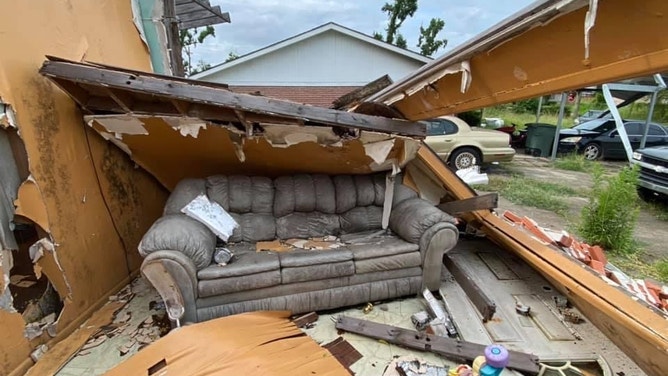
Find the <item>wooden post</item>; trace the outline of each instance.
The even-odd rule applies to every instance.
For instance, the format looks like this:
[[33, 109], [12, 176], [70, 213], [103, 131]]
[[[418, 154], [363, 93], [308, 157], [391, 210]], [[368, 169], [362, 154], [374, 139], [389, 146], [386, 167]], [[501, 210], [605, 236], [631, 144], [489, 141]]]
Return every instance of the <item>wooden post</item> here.
[[165, 25], [168, 42], [168, 48], [170, 56], [172, 75], [183, 77], [184, 75], [184, 70], [182, 58], [182, 47], [180, 41], [180, 32], [175, 12], [175, 0], [164, 0], [163, 18], [163, 22]]

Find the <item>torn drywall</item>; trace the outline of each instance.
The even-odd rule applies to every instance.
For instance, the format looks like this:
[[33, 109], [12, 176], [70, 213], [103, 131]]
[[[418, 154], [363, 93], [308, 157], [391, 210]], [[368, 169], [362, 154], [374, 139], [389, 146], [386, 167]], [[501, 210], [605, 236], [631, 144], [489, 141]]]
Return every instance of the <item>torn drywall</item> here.
[[14, 201], [15, 211], [15, 215], [19, 215], [28, 218], [37, 224], [45, 232], [50, 233], [50, 229], [47, 211], [42, 197], [42, 193], [31, 174], [21, 185], [18, 190], [18, 198]]
[[595, 24], [598, 4], [598, 0], [589, 0], [589, 8], [587, 12], [585, 17], [584, 28], [584, 34], [585, 60], [589, 60], [590, 44], [590, 32]]
[[115, 134], [140, 135], [147, 135], [148, 131], [144, 127], [142, 121], [138, 118], [134, 116], [122, 115], [110, 115], [108, 116], [85, 116], [84, 119], [89, 126], [92, 126], [94, 121], [105, 128], [107, 132]]
[[264, 131], [264, 136], [273, 147], [281, 147], [286, 148], [300, 143], [311, 142], [329, 146], [335, 146], [340, 145], [341, 138], [335, 134], [331, 128], [327, 127], [305, 127], [296, 125], [262, 124]]
[[175, 129], [179, 131], [182, 136], [189, 136], [197, 139], [200, 129], [206, 129], [206, 122], [202, 120], [197, 118], [177, 117], [162, 117], [164, 121]]
[[390, 139], [392, 140], [388, 140], [370, 143], [364, 144], [365, 154], [370, 157], [376, 164], [380, 164], [384, 162], [394, 146], [394, 139]]

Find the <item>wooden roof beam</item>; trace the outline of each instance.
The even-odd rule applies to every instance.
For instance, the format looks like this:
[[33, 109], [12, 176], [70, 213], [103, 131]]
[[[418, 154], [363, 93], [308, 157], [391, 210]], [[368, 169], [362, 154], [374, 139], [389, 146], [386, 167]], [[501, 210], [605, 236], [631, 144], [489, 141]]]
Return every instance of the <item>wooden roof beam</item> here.
[[[151, 95], [166, 102], [174, 100], [196, 103], [245, 112], [306, 121], [322, 125], [337, 126], [417, 137], [424, 137], [426, 132], [424, 124], [322, 108], [269, 98], [231, 92], [227, 90], [201, 85], [196, 81], [173, 80], [167, 76], [130, 74], [112, 69], [73, 62], [46, 61], [41, 68], [40, 73], [59, 82], [70, 82], [105, 87], [121, 92]], [[137, 112], [136, 103], [133, 108]], [[168, 103], [173, 110], [173, 105]]]

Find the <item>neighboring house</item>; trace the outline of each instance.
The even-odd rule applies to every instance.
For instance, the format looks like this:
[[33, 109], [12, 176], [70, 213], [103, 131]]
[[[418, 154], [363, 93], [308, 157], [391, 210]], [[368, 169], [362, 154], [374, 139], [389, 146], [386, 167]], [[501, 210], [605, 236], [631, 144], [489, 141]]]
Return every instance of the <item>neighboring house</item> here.
[[386, 74], [394, 81], [402, 78], [432, 60], [414, 52], [377, 40], [372, 37], [331, 22], [242, 56], [234, 60], [217, 65], [203, 72], [190, 76], [194, 79], [228, 84], [231, 90], [244, 93], [258, 93], [262, 95], [315, 105], [329, 107], [333, 100]]

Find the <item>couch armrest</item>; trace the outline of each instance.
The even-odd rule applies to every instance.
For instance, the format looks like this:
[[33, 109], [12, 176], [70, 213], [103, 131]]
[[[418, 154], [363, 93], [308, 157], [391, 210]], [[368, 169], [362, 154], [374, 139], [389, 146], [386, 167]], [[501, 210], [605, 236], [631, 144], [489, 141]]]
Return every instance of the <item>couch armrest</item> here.
[[141, 273], [157, 290], [165, 304], [168, 315], [174, 320], [178, 319], [182, 322], [197, 322], [196, 303], [197, 295], [197, 270], [192, 260], [179, 251], [162, 250], [153, 252], [146, 256], [141, 266]]
[[423, 269], [423, 288], [427, 288], [432, 291], [440, 289], [441, 273], [443, 266], [443, 258], [444, 254], [452, 249], [457, 243], [459, 235], [458, 229], [454, 224], [447, 222], [439, 222], [428, 229], [423, 234], [420, 240], [420, 249], [423, 259], [422, 263]]
[[455, 218], [444, 212], [427, 201], [419, 198], [412, 198], [402, 201], [393, 207], [390, 217], [390, 229], [406, 241], [420, 245], [420, 251], [422, 255], [423, 277], [423, 284], [432, 291], [440, 288], [440, 278], [443, 265], [443, 254], [453, 248], [458, 240], [459, 233], [455, 225]]

